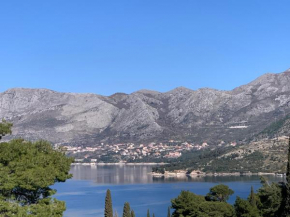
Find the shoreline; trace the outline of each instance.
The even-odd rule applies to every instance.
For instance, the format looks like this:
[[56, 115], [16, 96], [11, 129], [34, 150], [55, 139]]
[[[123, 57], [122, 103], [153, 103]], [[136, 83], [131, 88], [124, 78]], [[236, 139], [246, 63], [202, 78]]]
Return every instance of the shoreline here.
[[166, 177], [164, 178], [173, 177], [203, 177], [216, 176], [214, 177], [220, 176], [218, 177], [227, 176], [266, 176], [272, 176], [283, 177], [285, 176], [284, 174], [270, 173], [266, 172], [250, 173], [252, 172], [243, 173], [239, 172], [229, 173], [223, 172], [225, 173], [201, 173], [203, 172], [197, 173], [191, 173], [189, 174], [184, 171], [170, 172], [166, 171], [163, 175], [162, 173], [151, 172], [151, 175], [154, 177]]
[[143, 166], [158, 165], [165, 165], [169, 163], [153, 163], [147, 162], [149, 163], [72, 163], [71, 166], [82, 165], [82, 166], [95, 165], [120, 165], [135, 166], [139, 166], [137, 165]]

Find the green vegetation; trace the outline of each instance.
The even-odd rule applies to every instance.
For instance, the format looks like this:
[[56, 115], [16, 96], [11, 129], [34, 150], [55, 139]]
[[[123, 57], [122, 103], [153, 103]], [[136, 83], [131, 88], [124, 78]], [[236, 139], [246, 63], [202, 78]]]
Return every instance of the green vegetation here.
[[210, 191], [206, 196], [206, 200], [210, 201], [214, 201], [225, 202], [229, 199], [229, 195], [230, 196], [235, 192], [232, 190], [227, 186], [223, 184], [219, 184], [221, 185], [217, 185], [211, 188]]
[[106, 193], [105, 204], [105, 209], [104, 216], [107, 217], [113, 217], [113, 211], [112, 204], [111, 193], [109, 189], [108, 189]]
[[134, 210], [131, 210], [131, 217], [135, 217], [135, 213]]
[[272, 123], [267, 127], [259, 134], [257, 135], [259, 136], [263, 135], [264, 136], [271, 137], [271, 138], [275, 136], [275, 134], [279, 133], [284, 127], [289, 127], [290, 119], [290, 115], [287, 115], [287, 116], [279, 120]]
[[182, 191], [180, 195], [176, 198], [171, 201], [174, 211], [172, 216], [174, 217], [178, 217], [182, 216], [187, 217], [207, 217], [211, 216], [213, 217], [218, 216], [223, 217], [223, 216], [227, 217], [231, 217], [234, 216], [234, 211], [233, 207], [229, 204], [222, 202], [207, 201], [205, 197], [197, 195], [188, 191]]
[[147, 217], [150, 217], [150, 212], [148, 208], [147, 213]]
[[11, 134], [12, 132], [11, 127], [12, 129], [13, 124], [8, 122], [3, 119], [2, 122], [1, 124], [0, 122], [0, 139], [1, 141], [2, 137], [8, 134]]
[[[70, 166], [73, 160], [67, 157], [61, 152], [52, 148], [51, 144], [45, 141], [30, 142], [22, 139], [15, 139], [8, 142], [4, 142], [0, 143], [0, 212], [1, 216], [9, 217], [12, 216], [19, 216], [23, 217], [27, 216], [50, 217], [61, 217], [66, 208], [64, 202], [63, 202], [51, 197], [57, 192], [50, 187], [57, 182], [64, 182], [72, 176], [69, 174]], [[7, 134], [11, 133], [12, 124], [5, 121], [0, 122], [0, 137], [4, 136]]]
[[290, 163], [290, 139], [289, 137], [288, 152], [287, 175], [287, 183], [269, 183], [265, 178], [261, 177], [261, 181], [262, 187], [255, 193], [252, 186], [248, 199], [243, 199], [238, 196], [233, 207], [225, 201], [234, 193], [227, 185], [218, 185], [211, 188], [209, 193], [205, 196], [200, 196], [188, 191], [182, 191], [179, 196], [171, 201], [174, 211], [172, 217], [203, 217], [216, 216], [221, 217], [225, 216], [232, 217], [289, 217], [290, 215]]
[[131, 211], [130, 204], [127, 202], [125, 202], [123, 210], [123, 217], [131, 217]]
[[171, 214], [170, 207], [168, 207], [167, 217], [171, 217]]
[[242, 199], [243, 198], [237, 197], [236, 201], [234, 205], [235, 211], [237, 217], [260, 217], [259, 210], [255, 207], [251, 205], [250, 201]]

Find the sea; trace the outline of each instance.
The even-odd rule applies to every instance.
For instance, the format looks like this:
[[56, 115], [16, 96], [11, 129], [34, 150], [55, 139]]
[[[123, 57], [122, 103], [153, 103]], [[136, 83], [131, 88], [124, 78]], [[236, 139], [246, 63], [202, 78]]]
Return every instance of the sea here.
[[[153, 166], [143, 165], [121, 165], [75, 165], [71, 167], [71, 171], [73, 178], [63, 183], [57, 183], [52, 187], [57, 190], [56, 198], [66, 202], [66, 210], [63, 217], [104, 217], [105, 198], [107, 189], [110, 189], [112, 197], [113, 209], [120, 217], [122, 216], [124, 202], [129, 202], [137, 217], [146, 217], [148, 208], [152, 217], [153, 212], [156, 217], [166, 217], [168, 208], [171, 204], [171, 199], [176, 198], [182, 190], [188, 190], [196, 194], [203, 195], [207, 194], [210, 188], [218, 184], [226, 184], [235, 192], [230, 198], [228, 202], [233, 204], [237, 196], [247, 198], [250, 192], [251, 186], [256, 190], [261, 186], [259, 176], [216, 176], [198, 177], [194, 178], [186, 176], [165, 178], [163, 177], [153, 177], [150, 173]], [[268, 176], [269, 181], [280, 182], [284, 180], [284, 177]]]

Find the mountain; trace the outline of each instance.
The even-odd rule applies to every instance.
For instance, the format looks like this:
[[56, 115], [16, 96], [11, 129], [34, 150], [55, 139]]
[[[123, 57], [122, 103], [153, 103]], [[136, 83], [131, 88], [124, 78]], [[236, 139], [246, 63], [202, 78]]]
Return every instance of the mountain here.
[[95, 94], [62, 93], [44, 89], [30, 89], [18, 88], [10, 89], [0, 94], [0, 118], [4, 118], [14, 123], [13, 137], [22, 137], [33, 140], [42, 138], [55, 143], [78, 145], [91, 145], [105, 143], [167, 141], [171, 139], [198, 143], [205, 142], [214, 145], [221, 142], [240, 141], [247, 139], [256, 134], [261, 132], [270, 124], [285, 117], [290, 113], [290, 69], [284, 72], [276, 74], [268, 73], [245, 85], [236, 88], [230, 91], [223, 91], [206, 88], [199, 89], [195, 91], [182, 87], [164, 93], [148, 90], [141, 90], [131, 94], [117, 93], [108, 97]]

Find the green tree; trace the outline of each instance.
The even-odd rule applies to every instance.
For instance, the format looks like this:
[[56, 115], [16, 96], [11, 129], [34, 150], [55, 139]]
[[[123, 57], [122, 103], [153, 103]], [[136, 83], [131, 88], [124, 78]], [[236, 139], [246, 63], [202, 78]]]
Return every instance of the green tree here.
[[0, 139], [1, 141], [2, 137], [8, 134], [11, 134], [12, 132], [11, 127], [12, 129], [13, 124], [8, 122], [7, 121], [3, 119], [2, 122], [1, 124], [0, 122]]
[[135, 213], [134, 210], [131, 210], [131, 217], [135, 217]]
[[152, 217], [155, 217], [155, 214], [153, 213]]
[[225, 202], [218, 203], [218, 202], [211, 201], [207, 201], [202, 203], [201, 203], [199, 207], [198, 217], [233, 217], [235, 216], [235, 212], [232, 206], [229, 204]]
[[211, 188], [209, 193], [206, 196], [206, 200], [211, 201], [215, 201], [226, 202], [229, 198], [234, 192], [233, 190], [228, 187], [228, 186], [223, 184], [219, 184]]
[[[4, 142], [0, 143], [0, 210], [1, 216], [23, 216], [56, 217], [60, 217], [65, 210], [65, 203], [51, 197], [57, 192], [50, 187], [57, 182], [64, 182], [66, 179], [71, 178], [71, 174], [69, 174], [70, 166], [72, 159], [66, 157], [63, 153], [53, 149], [50, 143], [43, 141], [31, 142], [20, 139], [15, 139], [8, 142]], [[4, 121], [0, 125], [0, 133], [2, 136], [11, 132], [12, 125]]]
[[104, 216], [107, 217], [113, 217], [113, 213], [112, 202], [111, 195], [111, 191], [108, 189], [106, 193], [105, 204], [105, 211]]
[[171, 217], [170, 207], [168, 207], [167, 217]]
[[281, 185], [278, 184], [273, 182], [270, 184], [265, 177], [261, 177], [261, 182], [262, 186], [258, 191], [257, 195], [259, 199], [259, 202], [258, 207], [261, 212], [261, 215], [267, 217], [271, 217], [280, 216], [282, 215], [278, 215], [282, 201], [282, 189]]
[[253, 186], [251, 186], [251, 193], [250, 191], [249, 201], [252, 206], [252, 207], [256, 207], [256, 197], [254, 191]]
[[237, 198], [234, 205], [235, 211], [237, 217], [260, 217], [259, 210], [258, 211], [257, 207], [253, 206], [250, 201], [242, 199], [239, 197], [237, 197]]
[[150, 217], [150, 212], [148, 208], [147, 213], [147, 217]]
[[205, 202], [205, 198], [202, 196], [197, 195], [188, 191], [181, 191], [180, 195], [176, 198], [171, 200], [172, 206], [171, 206], [174, 210], [172, 217], [181, 217], [179, 216], [188, 217], [186, 216], [194, 217], [198, 215], [199, 209], [199, 205], [204, 202]]
[[125, 202], [123, 210], [123, 217], [131, 217], [131, 211], [130, 204], [127, 202]]

